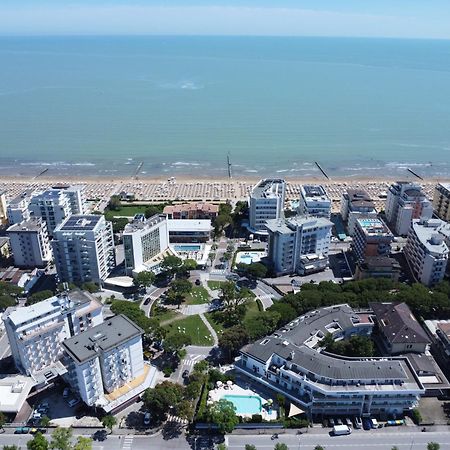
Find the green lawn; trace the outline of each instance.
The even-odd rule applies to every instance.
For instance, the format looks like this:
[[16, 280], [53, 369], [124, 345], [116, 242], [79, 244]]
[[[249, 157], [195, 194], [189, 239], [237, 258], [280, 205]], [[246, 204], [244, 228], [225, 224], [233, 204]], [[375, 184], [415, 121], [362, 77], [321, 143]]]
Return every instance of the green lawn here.
[[259, 311], [258, 303], [254, 300], [248, 300], [246, 304], [246, 312], [243, 320], [248, 319], [258, 314], [260, 310]]
[[209, 331], [206, 326], [198, 315], [191, 316], [186, 316], [186, 318], [174, 321], [168, 324], [163, 326], [168, 332], [168, 334], [180, 332], [185, 333], [192, 337], [192, 345], [209, 346], [213, 344], [213, 340]]
[[225, 283], [224, 281], [217, 281], [209, 280], [208, 282], [207, 280], [208, 287], [213, 290], [217, 290], [221, 288], [221, 285]]
[[204, 287], [200, 286], [194, 286], [191, 292], [188, 296], [187, 295], [184, 303], [187, 305], [196, 305], [201, 304], [208, 303], [210, 298], [207, 291]]
[[131, 217], [137, 214], [144, 214], [146, 209], [148, 205], [125, 205], [120, 207], [120, 209], [112, 211], [110, 210], [105, 210], [105, 216], [106, 220], [110, 220], [114, 217], [122, 216], [126, 216]]
[[151, 311], [151, 313], [150, 317], [153, 318], [157, 319], [160, 323], [173, 319], [180, 315], [180, 314], [173, 310], [165, 308], [165, 307], [158, 306], [154, 306]]
[[210, 324], [219, 336], [223, 332], [224, 328], [222, 324], [218, 321], [214, 320], [215, 316], [214, 312], [210, 313], [206, 313], [204, 314], [206, 318]]

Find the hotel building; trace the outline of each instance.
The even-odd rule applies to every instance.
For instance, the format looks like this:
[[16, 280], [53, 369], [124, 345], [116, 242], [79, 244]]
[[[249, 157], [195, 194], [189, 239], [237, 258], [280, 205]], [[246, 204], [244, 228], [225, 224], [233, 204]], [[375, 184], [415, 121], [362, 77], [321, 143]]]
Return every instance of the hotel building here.
[[372, 256], [389, 256], [391, 248], [390, 246], [394, 238], [388, 227], [378, 218], [358, 218], [355, 223], [356, 224], [353, 238], [352, 249], [358, 261], [364, 260], [364, 258]]
[[92, 296], [86, 292], [72, 291], [45, 300], [29, 306], [6, 312], [3, 318], [13, 358], [18, 369], [22, 373], [33, 376], [55, 364], [62, 357], [62, 342], [67, 339], [92, 327], [102, 322], [102, 305]]
[[269, 235], [269, 245], [268, 256], [276, 275], [290, 274], [297, 273], [302, 275], [313, 272], [323, 270], [328, 266], [328, 254], [331, 237], [332, 222], [326, 218], [301, 216], [297, 216], [287, 219], [279, 219], [267, 220], [266, 225]]
[[177, 205], [169, 205], [164, 208], [163, 213], [169, 219], [213, 219], [218, 216], [219, 210], [219, 206], [212, 204], [199, 202], [201, 203], [189, 203]]
[[94, 282], [100, 285], [109, 275], [115, 266], [115, 253], [112, 226], [111, 222], [106, 222], [103, 215], [72, 215], [55, 229], [52, 244], [56, 267], [60, 280], [75, 283]]
[[385, 212], [388, 223], [391, 225], [396, 234], [403, 236], [407, 235], [413, 219], [430, 219], [433, 214], [433, 206], [424, 193], [420, 185], [413, 183], [404, 181], [400, 181], [391, 185], [388, 192], [386, 201]]
[[374, 202], [371, 199], [369, 195], [365, 190], [359, 189], [351, 189], [343, 194], [341, 202], [341, 215], [343, 220], [347, 222], [348, 235], [353, 236], [355, 231], [356, 221], [358, 218], [365, 217], [376, 217], [377, 215]]
[[325, 416], [363, 416], [379, 415], [384, 417], [395, 414], [400, 416], [417, 406], [420, 396], [424, 394], [425, 390], [409, 361], [406, 357], [361, 358], [337, 356], [323, 351], [322, 340], [330, 333], [335, 340], [344, 339], [354, 335], [370, 336], [374, 324], [370, 314], [355, 313], [348, 305], [337, 305], [313, 311], [296, 319], [273, 334], [244, 347], [234, 366], [238, 371], [265, 387], [281, 394], [305, 411], [310, 418], [319, 418]]
[[34, 218], [18, 223], [11, 226], [6, 230], [10, 241], [10, 247], [13, 254], [15, 266], [23, 268], [41, 268], [46, 267], [52, 256], [46, 224], [39, 218]]
[[440, 282], [444, 277], [448, 261], [449, 253], [449, 248], [445, 242], [445, 236], [439, 232], [440, 228], [445, 226], [445, 222], [439, 219], [432, 219], [428, 220], [418, 219], [414, 219], [408, 235], [406, 244], [404, 248], [404, 253], [415, 278], [422, 283], [428, 286], [432, 286]]
[[34, 193], [33, 189], [29, 189], [24, 192], [10, 201], [7, 205], [7, 217], [9, 225], [13, 225], [30, 219], [30, 213], [28, 208], [31, 198]]
[[249, 231], [266, 234], [266, 230], [265, 225], [267, 220], [283, 218], [284, 214], [284, 206], [286, 186], [285, 180], [281, 179], [262, 179], [253, 188], [249, 197]]
[[300, 203], [298, 209], [298, 213], [301, 215], [306, 215], [318, 217], [323, 217], [329, 219], [331, 216], [331, 201], [322, 185], [302, 185], [301, 190]]
[[0, 226], [5, 225], [8, 223], [7, 216], [6, 194], [6, 192], [2, 191], [0, 191], [0, 192]]
[[436, 214], [440, 219], [450, 222], [450, 183], [439, 183], [435, 188], [433, 199], [433, 207]]

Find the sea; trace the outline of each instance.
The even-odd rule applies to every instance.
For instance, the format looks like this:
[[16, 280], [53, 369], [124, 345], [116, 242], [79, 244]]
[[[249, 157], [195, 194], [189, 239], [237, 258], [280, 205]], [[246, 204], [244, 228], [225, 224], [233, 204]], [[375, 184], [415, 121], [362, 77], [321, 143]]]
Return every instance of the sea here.
[[223, 178], [228, 176], [227, 157], [231, 164], [232, 177], [281, 176], [294, 179], [319, 176], [318, 163], [330, 177], [367, 178], [402, 178], [410, 168], [422, 177], [450, 178], [450, 41], [348, 38], [272, 37], [225, 37], [103, 36], [99, 37], [0, 37], [0, 175], [37, 175], [47, 169], [47, 175], [115, 177], [164, 177]]

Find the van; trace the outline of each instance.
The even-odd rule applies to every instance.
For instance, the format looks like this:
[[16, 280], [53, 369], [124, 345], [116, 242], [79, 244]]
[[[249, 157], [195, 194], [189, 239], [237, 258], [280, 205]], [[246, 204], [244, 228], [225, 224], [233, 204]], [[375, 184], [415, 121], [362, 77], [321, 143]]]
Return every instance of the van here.
[[342, 435], [346, 435], [351, 434], [351, 428], [346, 425], [335, 425], [333, 428], [333, 435], [337, 436]]

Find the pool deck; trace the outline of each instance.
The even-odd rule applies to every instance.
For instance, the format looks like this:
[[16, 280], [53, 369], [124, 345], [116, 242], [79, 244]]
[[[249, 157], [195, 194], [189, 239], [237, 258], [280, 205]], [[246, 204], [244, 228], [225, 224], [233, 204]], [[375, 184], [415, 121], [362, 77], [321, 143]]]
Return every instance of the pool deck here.
[[[264, 398], [253, 390], [244, 388], [235, 384], [231, 385], [232, 386], [225, 385], [216, 388], [210, 391], [208, 398], [208, 403], [210, 403], [218, 401], [226, 396], [232, 395], [241, 396], [252, 396], [260, 398], [263, 406], [268, 401], [268, 398]], [[277, 411], [273, 409], [268, 411], [263, 407], [261, 413], [263, 419], [270, 421], [277, 419]], [[251, 418], [254, 413], [250, 413], [246, 414], [239, 414], [240, 416], [245, 417]]]
[[[243, 263], [245, 264], [249, 264], [258, 262], [262, 261], [260, 260], [268, 255], [266, 251], [253, 251], [249, 250], [251, 251], [241, 251], [237, 252], [236, 257], [235, 264]], [[250, 260], [248, 259], [251, 258]]]

